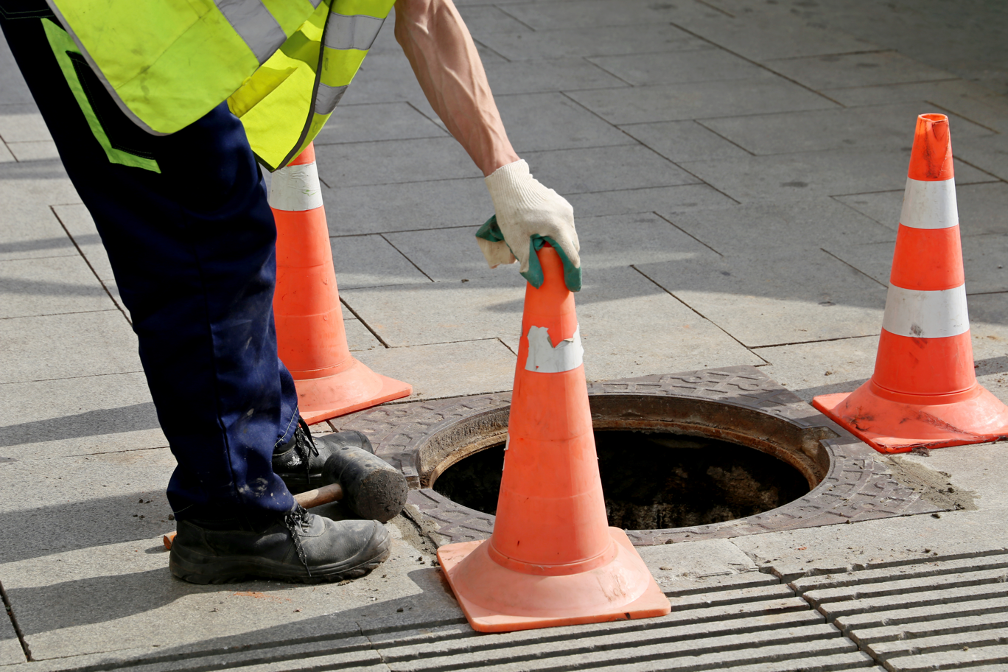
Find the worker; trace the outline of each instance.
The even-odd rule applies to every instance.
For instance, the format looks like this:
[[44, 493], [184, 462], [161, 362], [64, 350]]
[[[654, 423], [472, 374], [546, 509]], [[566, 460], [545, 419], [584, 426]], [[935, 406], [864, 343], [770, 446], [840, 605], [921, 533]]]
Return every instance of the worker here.
[[[376, 521], [334, 520], [307, 512], [297, 504], [289, 490], [321, 470], [330, 449], [317, 447], [298, 411], [294, 381], [278, 357], [272, 309], [275, 275], [275, 226], [259, 165], [270, 171], [288, 165], [315, 136], [336, 107], [392, 6], [392, 0], [200, 0], [185, 2], [112, 0], [0, 0], [0, 26], [57, 147], [65, 169], [98, 228], [139, 343], [139, 353], [159, 420], [177, 462], [167, 493], [179, 527], [169, 562], [172, 575], [198, 584], [258, 578], [300, 582], [334, 581], [364, 575], [390, 555], [388, 531]], [[491, 267], [515, 262], [532, 283], [542, 282], [534, 250], [547, 241], [561, 253], [570, 289], [580, 289], [579, 246], [570, 204], [535, 179], [510, 144], [471, 36], [451, 0], [396, 0], [394, 33], [433, 109], [485, 176], [497, 219], [480, 230], [479, 245]], [[364, 435], [342, 431], [344, 444], [366, 446]]]

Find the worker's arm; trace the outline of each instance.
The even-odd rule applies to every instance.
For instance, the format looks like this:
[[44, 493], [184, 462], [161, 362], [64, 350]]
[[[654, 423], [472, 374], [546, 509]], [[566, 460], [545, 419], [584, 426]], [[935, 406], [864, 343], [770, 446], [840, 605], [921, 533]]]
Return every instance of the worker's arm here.
[[491, 267], [519, 259], [522, 273], [528, 278], [531, 237], [548, 238], [565, 258], [565, 264], [579, 270], [578, 244], [571, 205], [553, 190], [546, 188], [531, 176], [527, 164], [518, 157], [509, 141], [491, 92], [480, 58], [467, 28], [451, 0], [397, 0], [395, 33], [429, 102], [451, 133], [462, 145], [485, 176], [505, 242], [478, 241]]

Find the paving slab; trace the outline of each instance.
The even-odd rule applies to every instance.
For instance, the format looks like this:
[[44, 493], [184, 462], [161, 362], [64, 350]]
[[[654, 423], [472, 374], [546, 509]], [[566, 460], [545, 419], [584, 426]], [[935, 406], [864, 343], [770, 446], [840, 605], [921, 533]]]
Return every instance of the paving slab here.
[[[0, 384], [25, 382], [141, 371], [141, 365], [137, 353], [136, 338], [120, 311], [113, 308], [105, 311], [33, 317], [22, 317], [0, 320]], [[67, 344], [71, 344], [77, 356], [68, 356]]]
[[652, 570], [654, 576], [663, 590], [669, 591], [687, 585], [691, 585], [695, 579], [708, 580], [714, 577], [736, 577], [740, 574], [754, 574], [753, 578], [760, 578], [755, 563], [736, 546], [726, 539], [700, 541], [693, 543], [665, 544], [657, 546], [641, 547], [638, 552]]
[[[764, 348], [758, 350], [759, 356], [769, 363], [762, 371], [809, 403], [814, 396], [839, 392], [851, 392], [866, 381], [873, 374], [879, 336], [869, 336]], [[881, 330], [881, 321], [877, 326]]]
[[957, 141], [955, 155], [961, 158], [960, 166], [964, 160], [977, 167], [1004, 180], [1008, 179], [1008, 145], [1003, 134], [992, 138], [976, 139], [967, 139], [962, 142]]
[[611, 89], [568, 92], [570, 96], [603, 118], [616, 125], [710, 118], [804, 110], [829, 109], [837, 107], [834, 102], [782, 78], [760, 78], [755, 80], [697, 82], [659, 86], [637, 87], [629, 90]]
[[43, 204], [25, 204], [21, 207], [11, 208], [0, 222], [0, 261], [62, 256], [67, 257], [79, 256], [78, 252], [51, 209]]
[[10, 162], [14, 162], [17, 160], [8, 148], [4, 142], [0, 142], [0, 163]]
[[822, 90], [849, 86], [886, 85], [914, 82], [944, 80], [952, 78], [951, 74], [946, 71], [930, 67], [894, 51], [879, 51], [853, 54], [840, 54], [766, 61], [766, 65], [782, 75], [816, 90]]
[[129, 312], [122, 301], [110, 261], [94, 222], [87, 208], [82, 205], [73, 205], [53, 206], [53, 211], [69, 235], [71, 239], [104, 289], [123, 313], [128, 316]]
[[[769, 156], [747, 157], [729, 160], [683, 162], [682, 167], [716, 188], [739, 201], [758, 200], [790, 200], [806, 197], [810, 194], [841, 195], [893, 190], [905, 188], [908, 153], [899, 151], [834, 150], [826, 152], [810, 152]], [[958, 185], [997, 181], [992, 175], [970, 167], [960, 162], [957, 166], [956, 180]]]
[[773, 202], [763, 201], [718, 208], [699, 209], [684, 213], [668, 213], [666, 218], [689, 235], [719, 253], [743, 253], [755, 250], [780, 249], [788, 245], [806, 247], [828, 247], [834, 243], [838, 245], [862, 244], [867, 242], [892, 243], [895, 239], [894, 232], [865, 216], [852, 212], [831, 199], [823, 197], [811, 197], [805, 199]]
[[45, 455], [49, 457], [144, 449], [167, 446], [167, 440], [161, 431], [144, 375], [139, 372], [78, 378], [3, 384], [0, 388], [0, 456], [16, 460], [29, 456]]
[[588, 60], [623, 81], [635, 86], [667, 85], [684, 83], [752, 79], [772, 79], [773, 75], [767, 70], [747, 60], [720, 49], [651, 54], [593, 57]]
[[6, 163], [0, 166], [0, 197], [7, 207], [5, 219], [19, 217], [26, 213], [35, 213], [39, 206], [70, 204], [79, 204], [81, 200], [69, 180], [61, 162], [55, 158], [21, 163]]
[[107, 310], [114, 307], [114, 303], [86, 263], [80, 256], [59, 256], [7, 261], [0, 261], [0, 292], [6, 296], [0, 308], [0, 319], [20, 317]]
[[697, 18], [722, 16], [717, 10], [699, 3], [654, 3], [647, 0], [622, 0], [619, 12], [613, 12], [611, 4], [605, 0], [572, 0], [561, 4], [531, 2], [508, 5], [502, 9], [536, 31], [546, 30], [592, 28], [600, 25], [613, 26], [631, 26], [664, 23], [689, 17]]
[[694, 120], [622, 125], [620, 129], [673, 162], [724, 158], [734, 158], [751, 155], [749, 151], [728, 140]]
[[590, 192], [578, 194], [566, 194], [567, 200], [573, 205], [576, 220], [582, 216], [620, 215], [659, 211], [665, 213], [670, 213], [715, 207], [723, 207], [737, 202], [707, 184], [689, 184], [677, 186]]
[[562, 195], [602, 191], [612, 191], [624, 189], [673, 186], [700, 182], [697, 178], [645, 147], [636, 144], [605, 147], [526, 153], [524, 157], [528, 162], [532, 173], [542, 182]]
[[521, 155], [527, 152], [539, 152], [548, 150], [603, 147], [614, 145], [634, 145], [636, 141], [561, 93], [532, 93], [528, 94], [498, 95], [496, 100], [502, 119], [509, 130], [509, 138], [516, 152]]
[[0, 620], [0, 666], [13, 665], [26, 662], [26, 657], [15, 631], [5, 612]]
[[459, 143], [450, 137], [331, 145], [326, 147], [326, 151], [317, 153], [316, 158], [320, 179], [329, 187], [344, 187], [393, 184], [482, 176]]
[[516, 358], [514, 352], [495, 337], [478, 340], [391, 348], [379, 348], [355, 353], [358, 359], [378, 373], [409, 383], [413, 386], [413, 394], [406, 401], [441, 398], [466, 394], [476, 394], [508, 390], [512, 388]]
[[877, 334], [885, 302], [886, 289], [844, 263], [818, 249], [805, 249], [799, 255], [767, 249], [755, 250], [749, 255], [733, 255], [713, 260], [687, 260], [670, 264], [645, 264], [638, 266], [641, 272], [703, 316], [716, 324], [748, 347], [776, 345]]
[[516, 19], [504, 10], [491, 3], [474, 5], [461, 5], [458, 10], [471, 34], [474, 38], [479, 39], [488, 34], [520, 32], [524, 33], [533, 32], [529, 26]]
[[[908, 157], [920, 108], [914, 104], [898, 104], [856, 108], [784, 113], [708, 120], [703, 123], [714, 132], [756, 155], [857, 148], [869, 150], [891, 149]], [[952, 115], [950, 122], [957, 140], [961, 137], [991, 137], [993, 132]]]
[[[0, 107], [0, 137], [6, 143], [18, 143], [47, 141], [52, 143], [52, 138], [44, 121], [36, 106], [32, 102], [20, 105], [7, 104]], [[5, 100], [7, 100], [5, 91]]]
[[320, 152], [323, 145], [390, 140], [403, 140], [423, 138], [439, 138], [448, 135], [444, 129], [406, 102], [339, 105], [328, 122], [313, 141]]
[[667, 24], [644, 24], [632, 26], [582, 26], [576, 29], [538, 30], [533, 33], [498, 33], [481, 35], [481, 41], [510, 61], [515, 62], [534, 60], [550, 61], [562, 58], [593, 56], [657, 53], [713, 49], [709, 43]]
[[453, 227], [471, 227], [473, 235], [494, 210], [483, 177], [462, 180], [445, 180], [361, 187], [339, 187], [332, 189], [323, 186], [322, 191], [330, 234], [334, 236], [434, 229]]
[[[489, 84], [495, 96], [522, 93], [569, 91], [589, 89], [626, 87], [627, 83], [586, 59], [558, 56], [547, 60], [496, 62], [484, 64]], [[509, 132], [514, 132], [514, 128], [508, 124]]]
[[391, 35], [393, 22], [387, 19], [375, 44], [383, 40], [387, 30], [392, 44], [386, 53], [373, 48], [355, 76], [354, 81], [341, 100], [341, 104], [352, 105], [378, 103], [406, 102], [433, 121], [437, 118], [418, 83], [409, 63]]
[[19, 142], [7, 141], [5, 144], [12, 156], [19, 162], [47, 159], [58, 159], [59, 155], [55, 143], [48, 140], [41, 141]]
[[428, 283], [432, 281], [419, 270], [392, 244], [379, 234], [369, 236], [347, 236], [330, 238], [337, 283], [340, 289], [347, 289], [411, 283]]
[[6, 40], [1, 40], [0, 45], [0, 90], [4, 91], [0, 103], [7, 104], [33, 104], [33, 98], [17, 66]]
[[349, 318], [344, 317], [344, 326], [349, 350], [353, 353], [355, 352], [371, 350], [384, 347], [371, 331], [356, 318]]

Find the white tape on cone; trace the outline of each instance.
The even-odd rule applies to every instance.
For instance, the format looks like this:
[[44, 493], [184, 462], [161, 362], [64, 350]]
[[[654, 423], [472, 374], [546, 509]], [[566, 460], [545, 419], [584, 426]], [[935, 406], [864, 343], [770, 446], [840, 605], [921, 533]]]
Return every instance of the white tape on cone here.
[[883, 324], [884, 329], [893, 334], [913, 338], [941, 338], [961, 335], [969, 330], [969, 323], [965, 285], [946, 290], [924, 291], [904, 289], [890, 284], [888, 292]]
[[269, 204], [273, 209], [286, 211], [308, 211], [323, 206], [320, 184], [317, 171], [316, 164], [313, 162], [308, 164], [290, 166], [277, 170], [272, 174], [269, 198]]
[[900, 219], [902, 226], [920, 229], [939, 229], [959, 226], [954, 178], [938, 181], [920, 181], [908, 177]]
[[581, 342], [578, 325], [572, 337], [562, 341], [554, 347], [550, 340], [548, 328], [531, 326], [528, 335], [529, 347], [525, 370], [543, 373], [558, 373], [573, 370], [582, 364], [584, 351]]

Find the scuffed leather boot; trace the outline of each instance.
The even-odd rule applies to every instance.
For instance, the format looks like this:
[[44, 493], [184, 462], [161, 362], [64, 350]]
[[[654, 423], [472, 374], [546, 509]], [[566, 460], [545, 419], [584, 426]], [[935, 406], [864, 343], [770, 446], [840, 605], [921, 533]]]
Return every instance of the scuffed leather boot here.
[[390, 556], [391, 539], [383, 525], [371, 520], [352, 520], [336, 521], [310, 513], [296, 504], [292, 511], [257, 525], [242, 523], [235, 529], [212, 529], [218, 526], [211, 522], [180, 520], [171, 550], [169, 564], [172, 575], [188, 582], [200, 584], [219, 584], [251, 579], [265, 579], [301, 583], [319, 583], [362, 577]]
[[330, 455], [335, 451], [350, 448], [363, 450], [373, 454], [374, 450], [368, 438], [360, 432], [353, 430], [344, 430], [327, 436], [320, 448], [313, 439], [307, 425], [300, 417], [293, 438], [274, 450], [272, 461], [273, 470], [285, 483], [292, 493], [300, 493], [326, 484], [323, 478], [323, 468]]

